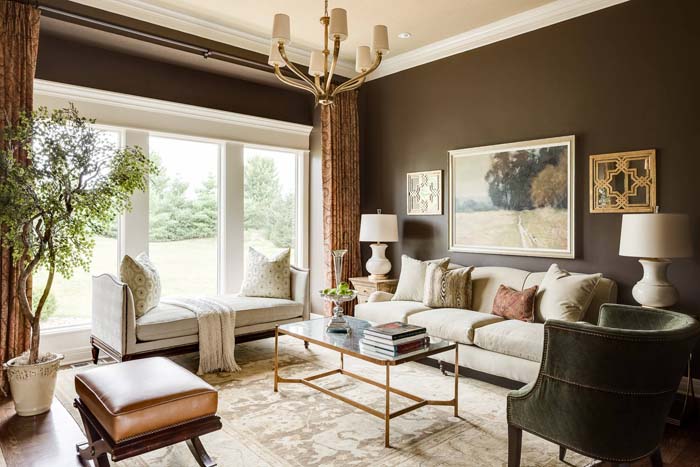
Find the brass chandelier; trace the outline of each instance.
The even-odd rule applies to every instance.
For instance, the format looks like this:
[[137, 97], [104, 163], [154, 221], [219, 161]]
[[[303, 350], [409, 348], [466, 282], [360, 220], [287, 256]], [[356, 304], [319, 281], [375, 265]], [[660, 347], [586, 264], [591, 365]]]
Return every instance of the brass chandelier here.
[[[367, 46], [359, 46], [356, 50], [356, 70], [359, 74], [331, 89], [332, 80], [339, 57], [340, 49], [340, 43], [348, 37], [347, 16], [346, 10], [341, 8], [334, 8], [328, 15], [328, 0], [325, 0], [325, 6], [324, 15], [319, 19], [324, 29], [324, 49], [320, 51], [312, 51], [310, 58], [309, 71], [311, 78], [299, 70], [287, 57], [285, 46], [290, 43], [290, 17], [285, 14], [276, 14], [274, 18], [271, 49], [268, 63], [274, 67], [274, 72], [278, 79], [291, 86], [310, 92], [315, 96], [316, 104], [328, 105], [333, 103], [334, 96], [340, 93], [358, 88], [364, 83], [366, 77], [380, 66], [383, 55], [389, 52], [388, 35], [388, 28], [384, 25], [377, 25], [373, 27], [372, 50]], [[280, 70], [284, 65], [288, 67], [302, 82], [295, 81], [283, 75]], [[332, 58], [329, 48], [329, 40], [333, 42]]]

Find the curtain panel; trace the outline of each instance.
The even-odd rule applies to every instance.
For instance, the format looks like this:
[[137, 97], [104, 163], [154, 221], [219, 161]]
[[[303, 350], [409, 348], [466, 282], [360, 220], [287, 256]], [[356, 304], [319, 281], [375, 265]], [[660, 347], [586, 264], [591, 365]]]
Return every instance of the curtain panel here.
[[[38, 9], [24, 2], [0, 0], [0, 144], [4, 144], [2, 138], [6, 125], [16, 122], [21, 112], [33, 110], [33, 83], [37, 61], [40, 14]], [[21, 313], [16, 293], [17, 271], [13, 268], [11, 251], [3, 248], [0, 252], [0, 362], [5, 362], [27, 350], [30, 342], [30, 325]], [[4, 372], [2, 372], [1, 388], [3, 393], [7, 394], [7, 383]], [[26, 163], [26, 154], [17, 153], [15, 157]], [[27, 293], [31, 296], [31, 281]]]
[[[335, 96], [333, 105], [325, 106], [321, 109], [322, 141], [322, 179], [323, 201], [324, 257], [326, 284], [336, 286], [330, 252], [334, 249], [347, 249], [343, 264], [342, 280], [346, 281], [351, 277], [361, 276], [362, 271], [359, 238], [360, 220], [359, 140], [358, 91], [354, 90]], [[347, 303], [345, 312], [352, 316], [354, 308], [353, 303]]]

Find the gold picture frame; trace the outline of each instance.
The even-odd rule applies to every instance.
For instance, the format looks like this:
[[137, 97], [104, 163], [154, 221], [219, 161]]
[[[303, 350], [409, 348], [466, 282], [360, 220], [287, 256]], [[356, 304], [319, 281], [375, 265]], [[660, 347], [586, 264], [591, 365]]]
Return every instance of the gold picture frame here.
[[590, 178], [589, 203], [591, 213], [647, 213], [654, 212], [656, 205], [656, 190], [657, 186], [656, 171], [656, 153], [654, 149], [593, 155], [589, 159]]

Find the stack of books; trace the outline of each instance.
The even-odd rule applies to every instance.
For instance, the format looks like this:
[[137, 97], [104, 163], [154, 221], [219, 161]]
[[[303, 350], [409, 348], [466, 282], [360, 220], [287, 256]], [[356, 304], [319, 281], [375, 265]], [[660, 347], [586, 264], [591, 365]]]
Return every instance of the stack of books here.
[[416, 352], [421, 351], [430, 344], [430, 340], [425, 328], [400, 322], [393, 322], [371, 327], [365, 330], [361, 340], [364, 350], [384, 356], [394, 357], [407, 355]]

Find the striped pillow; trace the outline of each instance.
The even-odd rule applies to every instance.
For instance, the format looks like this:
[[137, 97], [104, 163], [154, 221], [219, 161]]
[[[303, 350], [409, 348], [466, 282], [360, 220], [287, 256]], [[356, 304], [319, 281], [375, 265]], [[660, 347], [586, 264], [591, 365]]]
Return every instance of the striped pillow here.
[[471, 273], [475, 267], [466, 267], [449, 270], [444, 266], [435, 263], [431, 263], [427, 266], [425, 283], [423, 305], [433, 308], [451, 308], [470, 309], [472, 302], [472, 290]]

